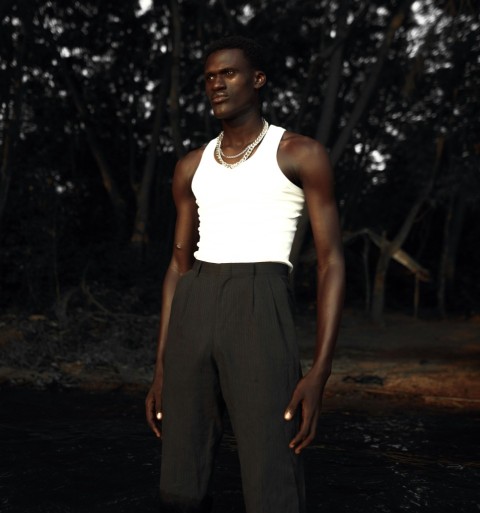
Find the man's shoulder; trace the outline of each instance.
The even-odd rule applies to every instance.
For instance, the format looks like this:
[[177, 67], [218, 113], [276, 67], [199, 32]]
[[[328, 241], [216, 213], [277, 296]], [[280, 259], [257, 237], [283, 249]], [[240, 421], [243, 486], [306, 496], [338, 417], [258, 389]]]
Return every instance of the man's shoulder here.
[[179, 160], [179, 164], [183, 166], [191, 166], [196, 164], [198, 166], [204, 151], [207, 145], [205, 144], [190, 151]]
[[199, 164], [203, 154], [206, 144], [200, 147], [190, 151], [185, 155], [177, 161], [176, 169], [175, 173], [187, 177], [192, 178]]
[[302, 134], [286, 130], [285, 131], [280, 142], [280, 149], [288, 153], [288, 154], [301, 156], [307, 154], [308, 156], [321, 155], [327, 152], [327, 151], [324, 145], [318, 141], [312, 138]]
[[281, 142], [289, 146], [295, 147], [297, 146], [301, 148], [310, 149], [316, 149], [321, 148], [325, 149], [324, 145], [315, 139], [311, 137], [302, 134], [287, 130], [285, 130]]

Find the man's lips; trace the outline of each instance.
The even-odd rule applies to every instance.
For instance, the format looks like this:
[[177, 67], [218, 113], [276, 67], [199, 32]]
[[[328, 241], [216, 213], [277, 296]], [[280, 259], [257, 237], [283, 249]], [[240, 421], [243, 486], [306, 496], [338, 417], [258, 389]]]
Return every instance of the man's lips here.
[[211, 97], [211, 103], [214, 104], [218, 104], [223, 102], [227, 100], [229, 98], [225, 95], [215, 95]]

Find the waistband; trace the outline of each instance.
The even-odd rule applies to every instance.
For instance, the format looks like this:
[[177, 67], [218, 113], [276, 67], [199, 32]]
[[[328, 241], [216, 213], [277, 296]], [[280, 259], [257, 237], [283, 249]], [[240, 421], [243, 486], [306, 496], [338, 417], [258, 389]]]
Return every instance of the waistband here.
[[195, 261], [192, 267], [196, 274], [216, 274], [236, 276], [243, 275], [251, 276], [265, 274], [285, 275], [286, 277], [289, 273], [289, 268], [286, 264], [274, 262], [235, 263], [213, 263], [196, 260]]

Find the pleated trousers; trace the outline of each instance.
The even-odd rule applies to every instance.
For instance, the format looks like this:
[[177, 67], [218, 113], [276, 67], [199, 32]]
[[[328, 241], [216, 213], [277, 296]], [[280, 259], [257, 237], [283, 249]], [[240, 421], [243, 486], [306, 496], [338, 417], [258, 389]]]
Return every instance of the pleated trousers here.
[[225, 407], [228, 411], [238, 448], [246, 513], [305, 513], [305, 503], [302, 459], [287, 446], [298, 430], [299, 414], [291, 421], [284, 420], [284, 412], [301, 375], [288, 278], [288, 266], [277, 263], [255, 263], [215, 264], [196, 261], [192, 269], [179, 279], [172, 305], [165, 357], [162, 399], [162, 451], [160, 489], [163, 512], [199, 513], [212, 511], [211, 492], [215, 453], [222, 435]]

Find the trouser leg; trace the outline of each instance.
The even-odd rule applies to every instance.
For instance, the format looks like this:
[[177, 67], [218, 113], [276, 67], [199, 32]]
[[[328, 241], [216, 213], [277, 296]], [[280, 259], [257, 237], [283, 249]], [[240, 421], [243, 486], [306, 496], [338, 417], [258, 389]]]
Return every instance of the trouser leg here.
[[[172, 310], [166, 356], [163, 398], [163, 440], [161, 479], [162, 512], [198, 513], [210, 510], [209, 491], [214, 455], [222, 430], [223, 396], [227, 404], [238, 444], [245, 501], [247, 513], [304, 513], [304, 487], [301, 459], [287, 446], [297, 429], [298, 419], [287, 422], [282, 417], [300, 375], [295, 332], [285, 274], [245, 274], [243, 270], [252, 266], [206, 265], [198, 275], [198, 268], [187, 275], [178, 284]], [[212, 273], [212, 268], [221, 270]]]
[[211, 510], [210, 488], [214, 457], [222, 431], [223, 402], [220, 391], [217, 371], [211, 357], [211, 337], [214, 312], [214, 295], [206, 282], [207, 288], [197, 286], [195, 272], [191, 271], [179, 281], [173, 303], [165, 358], [162, 400], [162, 454], [160, 486], [162, 513], [205, 513]]
[[222, 390], [238, 444], [245, 501], [247, 513], [303, 513], [305, 509], [304, 478], [301, 456], [295, 454], [288, 446], [298, 428], [298, 416], [290, 422], [285, 421], [283, 416], [300, 376], [299, 358], [286, 276], [258, 274], [252, 277], [232, 277], [224, 283], [220, 302], [221, 310], [217, 320], [218, 326], [214, 353], [218, 366]]

